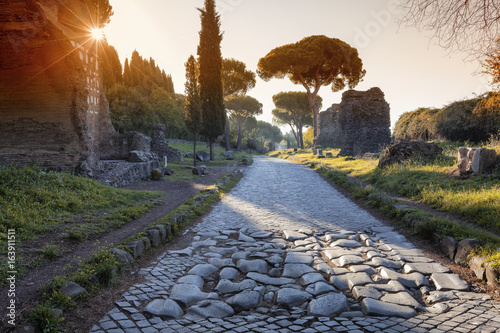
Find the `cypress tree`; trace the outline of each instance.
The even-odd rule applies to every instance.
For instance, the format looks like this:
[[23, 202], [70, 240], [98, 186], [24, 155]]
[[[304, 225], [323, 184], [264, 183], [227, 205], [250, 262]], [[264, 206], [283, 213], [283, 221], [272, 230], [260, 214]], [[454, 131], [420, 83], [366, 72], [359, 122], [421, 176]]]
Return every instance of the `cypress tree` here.
[[202, 134], [206, 136], [210, 144], [210, 159], [214, 160], [213, 144], [218, 136], [223, 134], [225, 130], [226, 117], [223, 98], [222, 71], [222, 58], [220, 45], [222, 40], [222, 34], [220, 31], [220, 17], [215, 8], [215, 0], [205, 0], [205, 8], [199, 10], [201, 14], [201, 21], [200, 42], [198, 48], [199, 64], [200, 76], [199, 74], [200, 93], [203, 116], [203, 127]]
[[202, 119], [201, 102], [199, 92], [199, 88], [197, 80], [197, 72], [198, 66], [194, 57], [191, 55], [185, 65], [186, 69], [185, 98], [184, 119], [186, 126], [193, 135], [193, 152], [194, 156], [193, 161], [193, 165], [196, 166], [196, 150], [197, 136], [202, 128]]

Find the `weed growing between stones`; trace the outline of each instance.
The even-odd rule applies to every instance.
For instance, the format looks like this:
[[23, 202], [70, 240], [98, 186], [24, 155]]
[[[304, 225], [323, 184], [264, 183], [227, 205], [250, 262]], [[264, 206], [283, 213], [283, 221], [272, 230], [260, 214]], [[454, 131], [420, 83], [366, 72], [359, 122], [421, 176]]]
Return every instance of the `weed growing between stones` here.
[[40, 255], [49, 260], [53, 260], [57, 258], [62, 256], [63, 252], [63, 251], [60, 246], [52, 244], [50, 244], [43, 247], [37, 251]]
[[64, 318], [59, 316], [58, 312], [54, 309], [47, 305], [38, 305], [30, 314], [31, 319], [37, 331], [45, 333], [54, 333], [65, 332], [61, 324]]

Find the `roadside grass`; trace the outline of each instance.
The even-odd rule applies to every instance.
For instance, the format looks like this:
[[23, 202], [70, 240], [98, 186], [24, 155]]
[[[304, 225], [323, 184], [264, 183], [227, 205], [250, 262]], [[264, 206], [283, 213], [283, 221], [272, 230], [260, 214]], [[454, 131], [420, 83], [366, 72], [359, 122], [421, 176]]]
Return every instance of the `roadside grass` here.
[[[270, 152], [270, 156], [283, 158], [307, 165], [317, 170], [326, 178], [349, 191], [354, 198], [362, 200], [371, 206], [378, 209], [386, 216], [400, 222], [424, 239], [439, 239], [445, 236], [451, 236], [459, 240], [467, 238], [477, 238], [482, 244], [480, 251], [498, 265], [500, 265], [500, 191], [500, 166], [492, 174], [472, 177], [466, 180], [455, 179], [449, 175], [456, 165], [456, 156], [459, 146], [472, 146], [467, 143], [445, 143], [437, 142], [444, 150], [442, 156], [434, 159], [415, 158], [403, 164], [396, 164], [382, 169], [377, 167], [378, 159], [367, 160], [336, 157], [340, 150], [334, 149], [323, 150], [333, 154], [333, 158], [318, 158], [309, 150]], [[418, 209], [403, 210], [397, 209], [399, 203], [378, 191], [381, 190], [417, 201], [461, 219], [471, 224], [458, 224]], [[496, 149], [500, 148], [498, 144], [488, 143], [485, 147]], [[347, 176], [354, 177], [371, 185], [364, 185]]]
[[65, 173], [47, 171], [35, 166], [24, 167], [2, 166], [0, 170], [0, 241], [6, 241], [8, 229], [15, 230], [17, 242], [34, 238], [38, 235], [56, 228], [65, 222], [70, 222], [76, 216], [84, 212], [100, 211], [135, 206], [139, 203], [148, 202], [159, 197], [159, 193], [118, 189], [101, 184], [97, 181]]
[[[185, 153], [193, 153], [193, 144], [186, 144], [170, 143], [169, 146], [179, 150], [183, 156], [181, 160], [167, 161], [167, 168], [173, 170], [174, 174], [169, 176], [165, 176], [163, 180], [172, 181], [193, 180], [205, 177], [200, 175], [195, 175], [192, 173], [193, 159], [184, 157]], [[252, 155], [234, 151], [234, 160], [227, 160], [223, 155], [226, 151], [225, 149], [218, 147], [214, 147], [214, 153], [215, 161], [197, 161], [197, 166], [204, 165], [208, 167], [223, 167], [231, 165], [239, 165], [244, 157], [248, 160], [248, 164], [252, 164]], [[209, 148], [205, 145], [197, 145], [196, 150], [198, 151], [205, 151], [209, 154]]]
[[278, 152], [280, 157], [295, 156], [311, 164], [324, 165], [352, 176], [368, 182], [375, 187], [394, 194], [406, 197], [467, 221], [481, 227], [500, 234], [500, 166], [490, 175], [475, 176], [465, 180], [456, 179], [450, 176], [451, 171], [456, 167], [456, 154], [460, 146], [469, 145], [468, 143], [436, 142], [443, 147], [443, 155], [434, 159], [428, 159], [414, 158], [402, 164], [396, 164], [383, 168], [378, 168], [378, 159], [365, 160], [361, 159], [351, 159], [344, 157], [336, 157], [339, 151], [338, 149], [328, 149], [324, 152], [331, 152], [335, 158], [325, 158], [319, 159], [309, 151], [300, 151], [291, 154], [287, 151]]
[[[96, 294], [100, 289], [108, 287], [118, 282], [117, 277], [122, 267], [113, 254], [105, 248], [101, 248], [88, 259], [80, 262], [72, 273], [62, 276], [54, 276], [51, 281], [42, 288], [42, 302], [29, 312], [31, 323], [39, 330], [45, 332], [65, 332], [63, 323], [65, 319], [61, 316], [62, 312], [71, 311], [78, 311], [78, 308], [85, 299]], [[168, 242], [176, 236], [180, 235], [183, 229], [205, 213], [233, 187], [237, 184], [242, 177], [240, 172], [221, 185], [214, 185], [199, 193], [185, 202], [179, 207], [167, 215], [152, 223], [142, 231], [124, 240], [117, 247], [130, 253], [130, 249], [125, 245], [131, 241], [144, 239], [147, 235], [146, 231], [160, 225], [167, 227], [167, 237], [164, 242]], [[76, 283], [86, 289], [87, 292], [74, 300], [63, 294], [62, 289], [70, 281]]]

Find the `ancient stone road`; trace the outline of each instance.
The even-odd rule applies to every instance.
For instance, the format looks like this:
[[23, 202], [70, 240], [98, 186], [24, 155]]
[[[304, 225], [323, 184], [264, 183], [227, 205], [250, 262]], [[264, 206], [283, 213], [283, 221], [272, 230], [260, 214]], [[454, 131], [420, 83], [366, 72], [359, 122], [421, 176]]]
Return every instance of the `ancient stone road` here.
[[427, 258], [402, 236], [355, 205], [308, 168], [288, 161], [256, 156], [254, 163], [240, 182], [194, 230], [197, 234], [188, 248], [163, 254], [152, 266], [139, 272], [145, 276], [146, 282], [131, 287], [115, 302], [116, 306], [92, 328], [92, 332], [343, 332], [500, 332], [500, 304], [486, 295], [469, 292], [467, 283], [444, 266]]

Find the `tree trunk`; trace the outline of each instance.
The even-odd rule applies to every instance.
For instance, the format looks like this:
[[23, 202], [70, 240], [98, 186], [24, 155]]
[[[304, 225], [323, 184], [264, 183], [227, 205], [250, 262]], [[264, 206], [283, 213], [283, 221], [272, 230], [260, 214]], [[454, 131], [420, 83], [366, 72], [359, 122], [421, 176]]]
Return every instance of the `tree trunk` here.
[[317, 99], [317, 91], [316, 93], [312, 93], [308, 92], [308, 98], [311, 108], [313, 112], [313, 120], [314, 137], [315, 139], [318, 134], [319, 116], [319, 103]]
[[196, 148], [197, 140], [197, 136], [198, 135], [194, 134], [194, 138], [193, 151], [194, 155], [193, 160], [193, 164], [195, 168], [197, 165]]
[[303, 125], [301, 120], [299, 120], [298, 125], [298, 135], [300, 139], [300, 143], [299, 147], [302, 149], [304, 149], [303, 134]]
[[241, 117], [238, 117], [238, 130], [237, 147], [237, 151], [240, 151], [241, 149], [241, 141], [242, 137], [241, 128]]
[[226, 128], [225, 135], [226, 147], [226, 151], [232, 150], [230, 148], [230, 131], [229, 116], [226, 111]]
[[297, 147], [301, 147], [300, 142], [301, 144], [301, 140], [297, 133], [292, 125], [290, 125], [291, 127], [292, 132], [295, 138], [297, 143]]
[[209, 140], [210, 154], [210, 161], [214, 161], [214, 150], [213, 143], [214, 145], [213, 139], [211, 139]]

